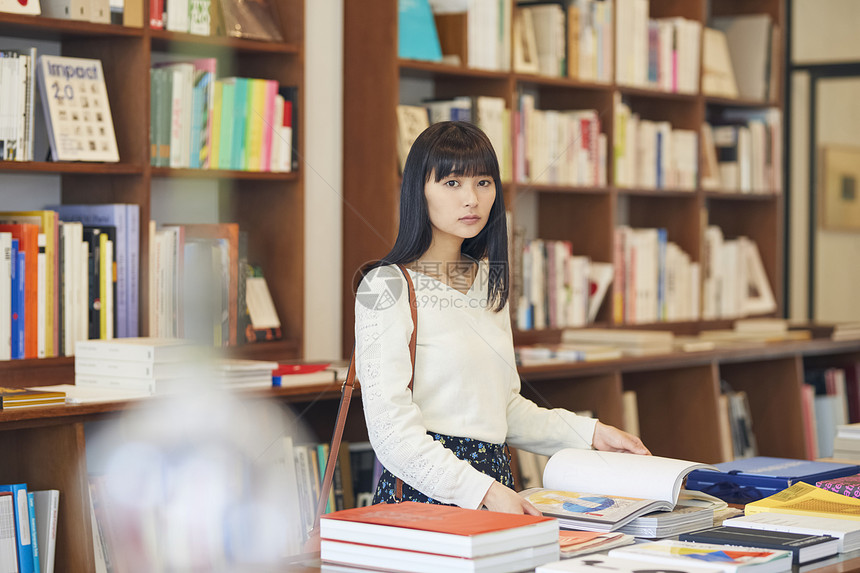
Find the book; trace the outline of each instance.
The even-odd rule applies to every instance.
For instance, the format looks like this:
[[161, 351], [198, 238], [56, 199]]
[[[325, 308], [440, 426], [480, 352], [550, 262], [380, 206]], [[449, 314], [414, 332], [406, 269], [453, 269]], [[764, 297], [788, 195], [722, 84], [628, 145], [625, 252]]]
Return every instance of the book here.
[[34, 501], [37, 541], [40, 553], [40, 573], [53, 573], [56, 555], [56, 538], [58, 518], [59, 498], [60, 494], [59, 490], [41, 490], [33, 492]]
[[142, 338], [126, 338], [110, 340], [93, 340], [79, 341], [75, 348], [75, 355], [80, 358], [127, 361], [136, 361], [152, 363], [175, 362], [190, 359], [189, 352], [194, 348], [190, 342], [182, 339], [152, 338]]
[[15, 527], [15, 516], [16, 512], [15, 499], [11, 491], [0, 491], [0, 563], [3, 567], [3, 570], [15, 573], [19, 572], [18, 565], [18, 550], [17, 537]]
[[[860, 472], [860, 466], [833, 462], [824, 462], [760, 456], [715, 464], [716, 472], [709, 470], [697, 470], [690, 473], [686, 484], [687, 489], [704, 491], [731, 503], [735, 498], [731, 492], [740, 487], [754, 489], [759, 497], [766, 497], [784, 489], [798, 482], [814, 483], [821, 480], [840, 477]], [[747, 490], [747, 494], [753, 494], [752, 490]]]
[[442, 61], [442, 52], [433, 13], [428, 0], [398, 0], [398, 57], [404, 59], [429, 60], [427, 61]]
[[767, 101], [769, 96], [770, 72], [772, 48], [772, 33], [774, 26], [770, 14], [747, 14], [743, 15], [712, 18], [709, 23], [710, 27], [724, 33], [739, 96], [744, 99]]
[[279, 364], [277, 368], [272, 372], [272, 385], [278, 387], [288, 387], [312, 384], [331, 383], [335, 382], [335, 371], [329, 369], [330, 363], [303, 363], [301, 364]]
[[686, 541], [727, 545], [736, 545], [790, 551], [793, 555], [793, 562], [800, 565], [826, 558], [838, 554], [838, 541], [834, 538], [820, 535], [737, 528], [724, 525], [679, 535], [679, 541]]
[[14, 520], [14, 529], [17, 548], [18, 568], [18, 573], [34, 573], [33, 548], [30, 532], [29, 504], [27, 492], [27, 485], [23, 483], [7, 484], [0, 485], [0, 492], [11, 492], [15, 509]]
[[[13, 338], [13, 358], [38, 358], [38, 331], [37, 318], [38, 296], [38, 240], [39, 228], [36, 224], [24, 223], [14, 223], [0, 222], [0, 232], [10, 232], [17, 245], [15, 272], [21, 274], [16, 274], [18, 293], [17, 318], [13, 315], [13, 321], [17, 320], [18, 333], [24, 336], [17, 339], [14, 329], [12, 334]], [[15, 341], [23, 344], [23, 354], [16, 354]], [[13, 306], [16, 292], [13, 288]], [[19, 297], [23, 293], [23, 302]]]
[[792, 553], [788, 551], [762, 549], [751, 547], [685, 542], [665, 539], [660, 541], [613, 549], [608, 553], [612, 557], [620, 557], [665, 565], [706, 564], [719, 567], [724, 572], [746, 571], [760, 573], [791, 571], [792, 563]]
[[385, 548], [390, 547], [405, 551], [426, 551], [430, 546], [436, 554], [471, 559], [521, 549], [550, 545], [558, 552], [558, 524], [554, 519], [539, 516], [506, 514], [449, 506], [408, 502], [396, 504], [384, 504], [344, 510], [323, 515], [320, 525], [323, 561], [328, 561], [325, 541], [354, 544], [364, 544]]
[[35, 507], [35, 497], [33, 492], [28, 492], [27, 495], [28, 502], [29, 520], [30, 540], [31, 540], [33, 556], [33, 571], [36, 573], [40, 573], [41, 569], [40, 564], [40, 555], [36, 524]]
[[407, 157], [412, 145], [417, 138], [424, 130], [430, 126], [428, 111], [425, 107], [410, 105], [398, 105], [396, 109], [397, 123], [397, 147], [400, 171], [403, 171]]
[[275, 10], [275, 4], [267, 0], [224, 0], [220, 2], [225, 31], [227, 36], [272, 42], [284, 42], [280, 27], [280, 20]]
[[[606, 573], [610, 572], [623, 573], [661, 573], [662, 569], [655, 571], [641, 560], [623, 558], [600, 554], [570, 559], [565, 559], [541, 566], [535, 569], [535, 573], [554, 573], [558, 572], [577, 573]], [[672, 564], [671, 573], [719, 573], [722, 569], [703, 562], [699, 564]]]
[[815, 486], [839, 494], [854, 498], [860, 498], [860, 473], [849, 476], [820, 480], [815, 483]]
[[467, 559], [435, 553], [427, 552], [425, 547], [423, 551], [412, 551], [386, 547], [348, 543], [323, 539], [321, 543], [321, 550], [324, 570], [327, 564], [345, 565], [367, 569], [410, 573], [418, 571], [427, 573], [440, 571], [463, 572], [511, 573], [531, 570], [538, 566], [558, 559], [558, 542], [537, 546], [531, 546], [505, 552]]
[[65, 394], [61, 392], [49, 391], [45, 391], [40, 389], [14, 388], [0, 387], [0, 410], [4, 410], [36, 406], [64, 404], [65, 400]]
[[634, 536], [619, 532], [608, 532], [604, 533], [572, 530], [561, 530], [559, 534], [560, 555], [564, 558], [568, 558], [589, 553], [606, 551], [611, 548], [631, 544], [635, 542]]
[[42, 55], [38, 57], [37, 76], [47, 124], [52, 157], [53, 161], [92, 161], [119, 162], [119, 155], [101, 61], [97, 59], [74, 58], [59, 56]]
[[803, 482], [799, 482], [771, 496], [746, 504], [744, 510], [746, 515], [751, 515], [762, 512], [784, 513], [835, 518], [860, 521], [860, 500], [848, 497], [819, 488]]
[[736, 528], [746, 528], [758, 530], [780, 531], [834, 537], [838, 542], [838, 553], [845, 553], [860, 549], [860, 523], [849, 520], [808, 515], [762, 512], [749, 515], [744, 515], [727, 520], [723, 524]]
[[[651, 512], [672, 510], [678, 502], [682, 481], [689, 472], [697, 468], [714, 467], [705, 464], [655, 456], [642, 456], [612, 452], [568, 448], [555, 453], [549, 460], [544, 471], [543, 487], [524, 491], [520, 494], [544, 514], [558, 518], [561, 526], [602, 532], [615, 530], [637, 517]], [[641, 479], [631, 480], [630, 475], [638, 475]]]

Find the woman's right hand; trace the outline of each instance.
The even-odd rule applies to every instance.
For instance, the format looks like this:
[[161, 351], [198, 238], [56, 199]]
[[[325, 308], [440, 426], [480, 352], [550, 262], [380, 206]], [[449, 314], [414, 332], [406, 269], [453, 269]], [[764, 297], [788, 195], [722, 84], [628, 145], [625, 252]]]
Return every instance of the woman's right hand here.
[[482, 500], [482, 505], [491, 511], [518, 514], [525, 514], [538, 516], [542, 514], [530, 503], [511, 489], [503, 485], [499, 481], [494, 481]]

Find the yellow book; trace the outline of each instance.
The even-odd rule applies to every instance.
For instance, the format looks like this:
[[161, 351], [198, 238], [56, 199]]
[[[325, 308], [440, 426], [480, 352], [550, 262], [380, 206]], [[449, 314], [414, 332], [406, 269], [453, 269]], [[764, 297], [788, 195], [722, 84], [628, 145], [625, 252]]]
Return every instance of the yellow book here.
[[792, 514], [844, 519], [860, 521], [860, 500], [815, 487], [803, 482], [799, 482], [778, 493], [757, 501], [749, 503], [745, 506], [745, 514], [749, 515], [765, 512]]
[[108, 241], [108, 237], [107, 233], [100, 233], [99, 238], [99, 251], [100, 255], [99, 264], [99, 298], [100, 302], [99, 315], [100, 321], [99, 338], [104, 339], [108, 338], [107, 326], [108, 306], [108, 290], [110, 282], [108, 250], [107, 245]]
[[45, 290], [47, 304], [45, 310], [45, 357], [54, 357], [58, 355], [58, 337], [56, 315], [58, 310], [57, 301], [58, 287], [57, 283], [58, 247], [58, 216], [55, 211], [45, 210], [36, 210], [32, 211], [0, 212], [0, 223], [24, 223], [35, 224], [39, 226], [39, 232], [45, 234], [46, 241], [45, 252], [46, 257]]
[[219, 154], [222, 105], [223, 85], [220, 81], [215, 81], [213, 85], [213, 102], [212, 125], [210, 144], [210, 154], [209, 169], [218, 169], [219, 165]]
[[251, 79], [249, 85], [246, 142], [246, 157], [244, 163], [248, 171], [259, 171], [261, 167], [261, 162], [263, 143], [263, 135], [266, 100], [265, 80]]

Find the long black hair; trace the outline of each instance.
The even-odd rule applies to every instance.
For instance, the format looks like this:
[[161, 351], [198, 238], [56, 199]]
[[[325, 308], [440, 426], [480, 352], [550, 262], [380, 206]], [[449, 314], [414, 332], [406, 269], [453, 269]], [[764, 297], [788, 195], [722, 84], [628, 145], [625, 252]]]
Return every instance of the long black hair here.
[[409, 264], [419, 259], [431, 245], [432, 231], [424, 189], [431, 176], [438, 182], [451, 175], [470, 177], [477, 176], [490, 176], [494, 182], [496, 194], [486, 225], [475, 237], [464, 240], [460, 250], [463, 255], [477, 261], [484, 259], [489, 263], [488, 302], [492, 309], [499, 312], [506, 304], [509, 294], [508, 252], [506, 214], [498, 161], [490, 140], [480, 129], [471, 123], [459, 121], [448, 121], [434, 124], [421, 133], [413, 144], [405, 162], [401, 188], [399, 230], [392, 250], [380, 260], [366, 265], [362, 270], [362, 275], [379, 266], [394, 264]]

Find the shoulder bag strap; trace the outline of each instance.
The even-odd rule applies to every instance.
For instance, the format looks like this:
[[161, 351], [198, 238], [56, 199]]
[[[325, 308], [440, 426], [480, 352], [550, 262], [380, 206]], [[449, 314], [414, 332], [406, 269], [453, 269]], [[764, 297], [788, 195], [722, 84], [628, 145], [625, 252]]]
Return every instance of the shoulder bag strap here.
[[[321, 516], [324, 514], [332, 484], [335, 465], [343, 434], [346, 417], [353, 392], [356, 386], [355, 349], [353, 351], [346, 379], [342, 387], [342, 393], [332, 439], [326, 463], [326, 469], [321, 486], [314, 525], [314, 529], [318, 528]], [[406, 280], [413, 326], [413, 330], [409, 344], [410, 356], [412, 367], [412, 377], [409, 382], [408, 387], [411, 392], [413, 386], [417, 337], [417, 302], [412, 279], [403, 265], [397, 265]], [[402, 498], [402, 481], [397, 477], [397, 502]]]

